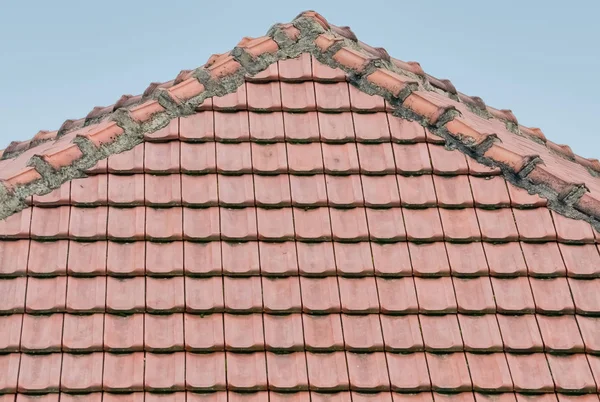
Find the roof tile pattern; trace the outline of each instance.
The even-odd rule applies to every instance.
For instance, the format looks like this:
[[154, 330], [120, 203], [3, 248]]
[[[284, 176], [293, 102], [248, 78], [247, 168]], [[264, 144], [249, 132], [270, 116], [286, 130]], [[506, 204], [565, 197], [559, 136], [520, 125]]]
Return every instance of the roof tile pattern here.
[[339, 71], [329, 69], [307, 54], [295, 59], [276, 63], [261, 82], [247, 82], [234, 94], [214, 99], [213, 106], [188, 117], [174, 119], [162, 133], [90, 170], [90, 177], [69, 181], [49, 194], [28, 198], [28, 207], [0, 222], [0, 401], [197, 401], [469, 401], [506, 400], [598, 401], [600, 379], [600, 256], [597, 237], [588, 223], [565, 218], [548, 209], [544, 199], [530, 195], [507, 182], [502, 176], [455, 150], [449, 150], [419, 124], [391, 115], [381, 98], [356, 92]]

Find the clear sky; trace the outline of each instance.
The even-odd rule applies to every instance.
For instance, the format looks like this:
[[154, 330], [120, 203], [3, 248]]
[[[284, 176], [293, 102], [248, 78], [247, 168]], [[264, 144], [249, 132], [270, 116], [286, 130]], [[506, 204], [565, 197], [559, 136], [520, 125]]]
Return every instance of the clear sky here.
[[171, 80], [180, 70], [201, 67], [212, 53], [220, 53], [232, 49], [243, 36], [262, 36], [274, 22], [290, 22], [301, 11], [314, 8], [335, 25], [349, 25], [361, 40], [372, 45], [386, 48], [391, 55], [403, 60], [420, 62], [425, 71], [439, 78], [449, 78], [461, 92], [482, 97], [490, 106], [512, 109], [521, 124], [541, 128], [550, 140], [571, 145], [576, 153], [588, 157], [600, 157], [600, 132], [598, 121], [600, 102], [599, 1], [516, 0], [492, 1], [375, 0], [317, 1], [261, 0], [239, 1], [165, 0], [41, 1], [0, 1], [0, 150], [11, 141], [29, 139], [41, 129], [57, 129], [65, 119], [83, 117], [95, 106], [112, 104], [123, 94], [140, 94], [150, 82]]

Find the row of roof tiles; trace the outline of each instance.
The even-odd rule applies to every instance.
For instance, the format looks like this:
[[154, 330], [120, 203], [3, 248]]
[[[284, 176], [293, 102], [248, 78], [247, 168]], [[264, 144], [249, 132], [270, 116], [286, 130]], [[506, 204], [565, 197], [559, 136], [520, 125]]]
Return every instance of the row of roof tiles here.
[[109, 241], [84, 242], [63, 240], [45, 242], [24, 240], [0, 241], [0, 278], [26, 275], [39, 277], [60, 275], [83, 276], [110, 275], [115, 277], [144, 275], [153, 276], [171, 276], [185, 274], [191, 276], [232, 275], [301, 276], [366, 276], [399, 277], [412, 275], [421, 277], [440, 276], [475, 277], [479, 276], [510, 277], [527, 275], [538, 278], [569, 276], [575, 278], [598, 277], [600, 258], [596, 245], [571, 245], [553, 242], [541, 243], [441, 243], [370, 243], [366, 242], [354, 243], [322, 242], [313, 243], [273, 242], [143, 242], [118, 243]]
[[560, 355], [586, 352], [600, 355], [600, 318], [575, 315], [550, 316], [529, 314], [519, 315], [486, 314], [482, 315], [453, 314], [441, 315], [401, 315], [369, 314], [363, 315], [333, 314], [315, 315], [295, 313], [282, 315], [253, 313], [249, 314], [216, 313], [204, 315], [183, 313], [118, 315], [97, 313], [82, 315], [55, 313], [47, 315], [15, 314], [0, 316], [0, 353], [22, 352], [35, 354], [56, 352], [85, 353], [96, 351], [124, 352], [143, 351], [164, 352], [185, 350], [205, 353], [224, 350], [242, 352], [265, 350], [281, 353], [297, 351], [326, 352], [345, 350], [355, 352], [385, 351], [404, 353], [423, 351], [442, 353], [462, 351], [477, 353], [492, 353], [496, 352], [523, 353], [545, 352]]
[[388, 314], [403, 314], [420, 312], [430, 314], [440, 314], [457, 312], [474, 313], [499, 312], [505, 314], [523, 314], [537, 311], [547, 314], [566, 314], [574, 312], [589, 315], [600, 315], [600, 279], [538, 279], [523, 277], [507, 279], [480, 277], [468, 279], [446, 277], [436, 278], [406, 278], [387, 279], [378, 277], [349, 278], [332, 276], [321, 278], [299, 277], [271, 278], [255, 276], [238, 278], [217, 276], [205, 278], [178, 277], [166, 278], [138, 277], [120, 279], [111, 277], [70, 277], [61, 276], [50, 278], [21, 277], [0, 280], [0, 312], [5, 314], [16, 312], [43, 313], [64, 311], [79, 313], [103, 312], [128, 313], [139, 311], [166, 313], [181, 311], [204, 313], [219, 311], [242, 313], [257, 312], [288, 313], [304, 311], [310, 313], [344, 312], [354, 314], [381, 312]]

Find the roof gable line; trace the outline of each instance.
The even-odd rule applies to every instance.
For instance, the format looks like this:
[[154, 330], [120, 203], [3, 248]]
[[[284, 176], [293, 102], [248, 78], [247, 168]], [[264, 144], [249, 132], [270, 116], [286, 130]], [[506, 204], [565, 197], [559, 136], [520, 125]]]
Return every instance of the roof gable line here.
[[[130, 149], [142, 142], [145, 134], [154, 132], [164, 127], [174, 118], [190, 115], [207, 99], [235, 92], [248, 76], [252, 77], [279, 60], [298, 57], [301, 53], [310, 53], [320, 62], [346, 72], [350, 83], [367, 94], [381, 96], [390, 104], [396, 116], [417, 121], [432, 133], [442, 138], [448, 147], [456, 149], [485, 165], [500, 168], [505, 178], [513, 184], [548, 199], [548, 207], [570, 218], [585, 220], [600, 232], [600, 201], [590, 196], [585, 184], [567, 182], [552, 174], [538, 155], [520, 155], [505, 148], [496, 133], [483, 133], [463, 120], [459, 111], [447, 99], [464, 102], [477, 116], [484, 112], [478, 98], [471, 98], [472, 104], [449, 83], [426, 76], [418, 65], [392, 60], [384, 50], [371, 47], [358, 41], [350, 28], [332, 26], [318, 13], [310, 11], [301, 14], [291, 23], [274, 25], [265, 36], [255, 39], [245, 38], [229, 53], [211, 56], [206, 65], [195, 70], [181, 72], [171, 87], [153, 85], [133, 104], [121, 98], [113, 112], [103, 115], [96, 109], [86, 118], [84, 127], [72, 129], [72, 121], [67, 121], [56, 135], [56, 141], [40, 153], [31, 155], [25, 168], [16, 172], [0, 183], [0, 220], [26, 207], [25, 200], [28, 196], [46, 194], [69, 180], [85, 176], [85, 172], [107, 157]], [[505, 122], [506, 129], [521, 135], [518, 124], [511, 112], [486, 108], [485, 112]], [[556, 152], [570, 160], [572, 152], [562, 146], [556, 146]], [[543, 135], [534, 129], [527, 129], [525, 134], [544, 142]]]

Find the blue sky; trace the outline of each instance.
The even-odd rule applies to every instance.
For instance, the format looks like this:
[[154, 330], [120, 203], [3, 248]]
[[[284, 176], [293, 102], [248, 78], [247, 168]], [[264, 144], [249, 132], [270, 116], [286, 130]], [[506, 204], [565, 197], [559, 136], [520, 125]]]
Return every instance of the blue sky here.
[[462, 1], [353, 1], [269, 1], [265, 0], [243, 1], [139, 1], [45, 1], [15, 2], [0, 1], [0, 77], [0, 150], [11, 141], [28, 139], [41, 129], [57, 129], [65, 119], [83, 117], [95, 106], [112, 104], [123, 94], [139, 94], [153, 81], [166, 81], [175, 77], [180, 70], [198, 67], [212, 54], [229, 50], [244, 36], [261, 36], [274, 22], [288, 22], [305, 9], [315, 9], [336, 25], [348, 25], [365, 43], [386, 48], [390, 54], [400, 59], [419, 61], [427, 72], [439, 78], [449, 78], [461, 92], [482, 97], [490, 106], [512, 109], [522, 124], [541, 128], [550, 140], [571, 145], [576, 153], [588, 157], [600, 157], [600, 131], [596, 123], [600, 101], [600, 54], [598, 50], [600, 1], [508, 0], [500, 2]]

